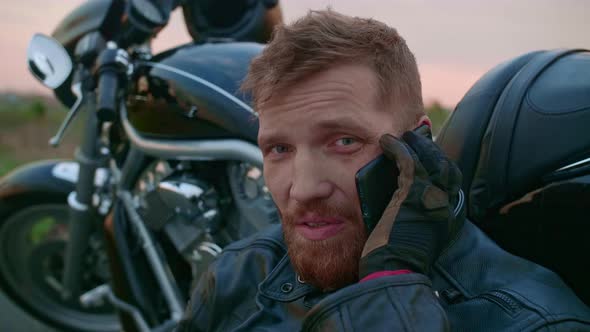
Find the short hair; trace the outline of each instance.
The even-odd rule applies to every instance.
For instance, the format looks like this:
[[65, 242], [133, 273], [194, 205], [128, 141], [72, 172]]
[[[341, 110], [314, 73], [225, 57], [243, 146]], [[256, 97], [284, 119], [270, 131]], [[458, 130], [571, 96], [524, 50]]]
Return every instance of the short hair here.
[[278, 25], [273, 32], [270, 42], [264, 50], [251, 62], [249, 71], [240, 89], [251, 94], [256, 109], [281, 89], [291, 86], [315, 73], [343, 63], [358, 63], [365, 64], [375, 71], [377, 82], [377, 104], [385, 107], [391, 106], [393, 101], [402, 102], [404, 114], [410, 116], [407, 120], [415, 122], [424, 114], [420, 78], [415, 58], [403, 39], [394, 28], [375, 20], [343, 15], [329, 9], [318, 11], [311, 11], [305, 16], [289, 25]]

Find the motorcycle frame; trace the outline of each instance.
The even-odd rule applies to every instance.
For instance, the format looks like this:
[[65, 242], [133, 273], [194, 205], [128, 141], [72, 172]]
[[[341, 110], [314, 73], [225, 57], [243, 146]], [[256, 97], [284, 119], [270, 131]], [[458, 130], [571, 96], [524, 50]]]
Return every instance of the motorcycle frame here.
[[[196, 161], [209, 160], [234, 160], [246, 162], [261, 168], [263, 163], [261, 150], [255, 145], [246, 141], [235, 139], [201, 140], [174, 140], [143, 138], [132, 126], [128, 121], [125, 103], [120, 104], [120, 121], [131, 144], [130, 151], [123, 173], [117, 176], [123, 179], [131, 179], [130, 172], [137, 172], [138, 165], [137, 160], [142, 160], [146, 157], [152, 157], [167, 160], [171, 159]], [[133, 183], [129, 182], [121, 182], [117, 195], [123, 202], [131, 223], [136, 230], [144, 244], [142, 248], [152, 270], [163, 293], [171, 313], [170, 321], [163, 323], [162, 327], [168, 326], [172, 322], [177, 323], [182, 316], [184, 306], [177, 295], [179, 293], [174, 281], [169, 278], [165, 271], [165, 264], [158, 255], [148, 231], [140, 215], [137, 213], [131, 192]], [[134, 318], [139, 328], [148, 324], [138, 322], [138, 318]]]
[[[155, 245], [143, 220], [137, 212], [131, 191], [133, 187], [132, 175], [137, 172], [143, 159], [150, 157], [166, 160], [186, 160], [191, 161], [214, 160], [232, 160], [241, 161], [262, 168], [262, 153], [257, 146], [247, 141], [238, 139], [215, 139], [173, 140], [146, 138], [136, 131], [127, 118], [126, 104], [121, 101], [119, 112], [119, 124], [129, 139], [130, 147], [123, 169], [119, 170], [114, 162], [110, 162], [110, 175], [118, 184], [113, 197], [122, 201], [130, 222], [143, 243], [142, 248], [167, 304], [171, 319], [151, 329], [138, 308], [117, 297], [108, 285], [102, 285], [80, 296], [80, 275], [82, 271], [81, 260], [86, 248], [90, 234], [97, 225], [93, 224], [94, 217], [98, 212], [98, 204], [92, 204], [96, 191], [94, 180], [97, 169], [109, 161], [110, 156], [101, 149], [100, 140], [102, 124], [96, 113], [96, 93], [91, 84], [83, 84], [83, 105], [86, 121], [83, 139], [76, 153], [75, 158], [79, 165], [79, 174], [75, 190], [67, 197], [70, 208], [70, 238], [66, 252], [63, 296], [67, 298], [76, 298], [79, 294], [82, 301], [89, 302], [105, 297], [118, 309], [130, 315], [139, 331], [168, 331], [180, 321], [184, 310], [184, 305], [178, 295], [179, 291], [175, 282], [167, 275], [165, 263], [158, 254]], [[114, 242], [106, 240], [107, 244], [113, 247]]]

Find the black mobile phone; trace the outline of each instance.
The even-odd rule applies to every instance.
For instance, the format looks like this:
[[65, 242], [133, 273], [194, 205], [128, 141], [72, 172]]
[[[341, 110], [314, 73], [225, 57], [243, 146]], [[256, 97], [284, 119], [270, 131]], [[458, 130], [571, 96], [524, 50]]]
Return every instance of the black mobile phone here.
[[[394, 192], [397, 188], [397, 180], [399, 173], [397, 166], [392, 160], [388, 159], [385, 155], [381, 154], [360, 169], [356, 174], [355, 179], [362, 213], [362, 217], [369, 234], [379, 221], [387, 205], [390, 201]], [[430, 128], [426, 125], [422, 125], [413, 131], [428, 138], [432, 139]]]
[[381, 154], [360, 169], [356, 174], [356, 182], [363, 220], [367, 229], [367, 233], [371, 232], [378, 222], [397, 187], [397, 179], [399, 171], [395, 163], [382, 154]]

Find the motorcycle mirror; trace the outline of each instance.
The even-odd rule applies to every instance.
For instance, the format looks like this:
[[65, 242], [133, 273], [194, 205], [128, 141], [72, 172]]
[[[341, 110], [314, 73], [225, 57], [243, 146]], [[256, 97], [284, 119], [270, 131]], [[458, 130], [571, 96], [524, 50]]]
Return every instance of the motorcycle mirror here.
[[70, 74], [73, 67], [71, 59], [67, 52], [59, 42], [52, 38], [41, 34], [35, 34], [32, 38], [29, 44], [27, 54], [27, 61], [30, 72], [43, 84], [53, 90], [63, 84]]

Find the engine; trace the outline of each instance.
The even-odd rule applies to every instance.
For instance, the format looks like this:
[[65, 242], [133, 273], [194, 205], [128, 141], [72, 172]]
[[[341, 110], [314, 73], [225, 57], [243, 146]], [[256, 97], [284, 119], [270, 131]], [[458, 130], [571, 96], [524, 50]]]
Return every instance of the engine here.
[[180, 254], [191, 267], [194, 280], [198, 279], [200, 275], [227, 244], [252, 234], [279, 220], [276, 208], [264, 183], [261, 170], [249, 164], [236, 162], [178, 162], [174, 164], [164, 161], [153, 162], [143, 173], [136, 186], [135, 197], [137, 209], [145, 224], [155, 233], [166, 238], [176, 253]]

